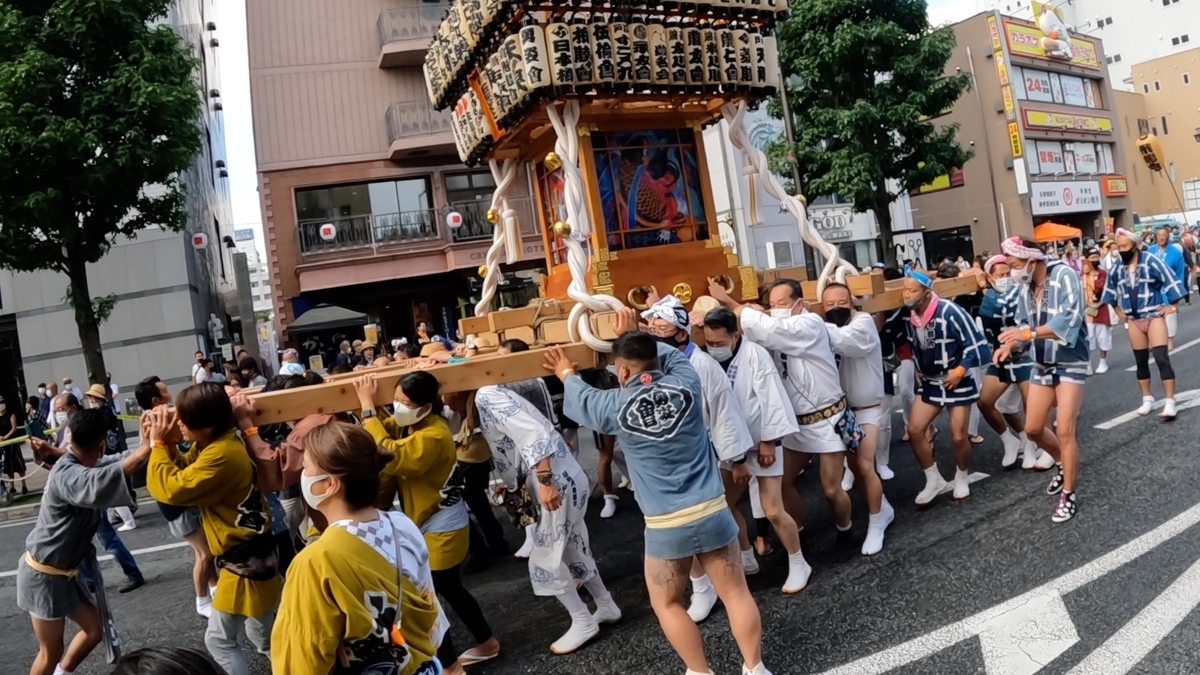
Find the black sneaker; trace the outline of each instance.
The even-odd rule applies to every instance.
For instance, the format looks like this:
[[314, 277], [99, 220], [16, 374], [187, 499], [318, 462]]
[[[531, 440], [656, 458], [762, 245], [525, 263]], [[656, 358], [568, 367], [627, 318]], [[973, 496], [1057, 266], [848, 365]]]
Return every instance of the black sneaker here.
[[835, 552], [835, 558], [838, 563], [847, 563], [854, 555], [855, 551], [859, 548], [856, 544], [851, 530], [842, 531], [838, 529], [837, 534]]
[[1071, 519], [1076, 515], [1077, 509], [1077, 501], [1075, 492], [1062, 492], [1058, 505], [1052, 514], [1052, 522], [1057, 523], [1062, 523]]
[[1057, 471], [1052, 479], [1046, 489], [1047, 494], [1051, 495], [1055, 495], [1062, 492], [1065, 479], [1064, 476], [1062, 463], [1056, 464]]
[[125, 584], [118, 588], [120, 594], [127, 593], [137, 589], [145, 585], [145, 579], [141, 577], [136, 578], [128, 578]]

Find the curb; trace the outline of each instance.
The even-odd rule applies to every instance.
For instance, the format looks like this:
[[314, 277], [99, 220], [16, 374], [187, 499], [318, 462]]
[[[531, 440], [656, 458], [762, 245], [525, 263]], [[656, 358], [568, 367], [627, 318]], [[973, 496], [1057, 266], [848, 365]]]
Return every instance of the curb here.
[[[40, 503], [36, 503], [10, 507], [0, 508], [0, 522], [4, 522], [20, 520], [34, 517], [40, 512]], [[151, 499], [149, 494], [146, 488], [139, 488], [135, 490], [136, 500], [140, 502], [147, 499]]]

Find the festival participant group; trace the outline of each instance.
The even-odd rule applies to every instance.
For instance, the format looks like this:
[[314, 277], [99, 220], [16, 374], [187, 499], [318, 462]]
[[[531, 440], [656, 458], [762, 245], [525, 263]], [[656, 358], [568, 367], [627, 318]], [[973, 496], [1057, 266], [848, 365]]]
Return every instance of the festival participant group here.
[[[651, 607], [679, 661], [657, 671], [711, 675], [699, 624], [723, 606], [746, 674], [768, 675], [762, 651], [763, 621], [746, 581], [776, 545], [787, 555], [783, 594], [800, 594], [811, 580], [805, 514], [796, 479], [814, 469], [833, 516], [837, 561], [880, 553], [897, 509], [888, 498], [894, 435], [909, 443], [925, 480], [914, 507], [971, 497], [970, 470], [992, 468], [993, 458], [972, 457], [981, 419], [1001, 438], [1001, 467], [1048, 472], [1049, 516], [1063, 524], [1080, 513], [1077, 421], [1088, 377], [1107, 372], [1114, 324], [1127, 326], [1144, 416], [1153, 413], [1151, 356], [1162, 381], [1161, 418], [1175, 417], [1175, 378], [1169, 354], [1177, 327], [1175, 311], [1189, 297], [1194, 267], [1167, 231], [1149, 248], [1133, 233], [1118, 229], [1113, 239], [1085, 248], [1079, 268], [1028, 240], [1012, 237], [974, 270], [873, 269], [902, 285], [903, 308], [869, 315], [844, 284], [824, 283], [819, 298], [802, 298], [800, 283], [783, 278], [765, 289], [761, 305], [738, 303], [715, 281], [708, 292], [721, 306], [693, 315], [674, 296], [651, 297], [645, 312], [619, 311], [613, 363], [607, 370], [581, 370], [556, 347], [545, 352], [548, 377], [446, 394], [427, 370], [408, 370], [390, 391], [381, 391], [374, 345], [355, 376], [356, 410], [256, 427], [253, 406], [236, 377], [222, 378], [202, 363], [194, 384], [174, 394], [155, 376], [137, 385], [142, 444], [124, 453], [106, 452], [112, 422], [101, 408], [82, 409], [74, 393], [60, 394], [63, 433], [38, 451], [53, 467], [17, 573], [18, 606], [30, 615], [39, 647], [31, 675], [70, 675], [100, 645], [122, 674], [159, 662], [185, 663], [177, 673], [250, 675], [242, 633], [279, 675], [348, 673], [455, 674], [504, 655], [503, 608], [479, 603], [463, 575], [511, 553], [497, 511], [507, 516], [522, 537], [532, 595], [554, 598], [569, 618], [569, 629], [544, 647], [555, 654], [574, 653], [621, 619], [628, 600], [607, 590], [585, 519], [592, 487], [579, 459], [580, 429], [593, 431], [600, 458], [601, 526], [620, 509], [613, 466], [625, 476], [644, 520], [644, 575]], [[169, 647], [121, 653], [121, 616], [109, 610], [92, 540], [107, 510], [135, 505], [126, 478], [145, 464], [149, 492], [176, 535], [190, 545], [197, 614], [204, 617], [207, 654]], [[276, 391], [321, 383], [290, 354], [284, 375], [250, 381]], [[473, 357], [472, 344], [419, 352], [404, 345], [402, 360], [452, 363]], [[980, 292], [956, 298], [937, 297], [935, 278], [975, 274]], [[954, 467], [938, 466], [936, 418], [945, 413]], [[867, 535], [859, 542], [850, 528], [855, 508], [866, 509]], [[470, 644], [451, 641], [447, 609], [465, 626]], [[500, 353], [526, 351], [531, 345], [510, 339]], [[80, 628], [64, 645], [66, 619]], [[752, 520], [738, 506], [747, 498]]]

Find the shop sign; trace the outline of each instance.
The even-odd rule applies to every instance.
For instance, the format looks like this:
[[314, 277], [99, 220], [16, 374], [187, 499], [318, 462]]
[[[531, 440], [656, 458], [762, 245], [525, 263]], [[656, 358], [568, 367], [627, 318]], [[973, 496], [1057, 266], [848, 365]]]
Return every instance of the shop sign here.
[[1003, 102], [1007, 119], [1011, 122], [1016, 120], [1016, 112], [1014, 99], [1011, 86], [1005, 84], [1002, 88], [1002, 94]]
[[1034, 216], [1101, 211], [1101, 189], [1099, 181], [1065, 181], [1063, 182], [1034, 182], [1032, 188], [1031, 207]]
[[[1010, 53], [1014, 55], [1034, 59], [1052, 61], [1063, 61], [1063, 59], [1056, 59], [1047, 53], [1043, 45], [1044, 33], [1036, 26], [1027, 22], [1004, 18], [1004, 27]], [[1100, 64], [1096, 42], [1090, 39], [1073, 36], [1071, 38], [1071, 64], [1077, 66], [1093, 70], [1100, 70]]]
[[1024, 109], [1025, 126], [1029, 129], [1044, 129], [1062, 131], [1072, 131], [1110, 135], [1114, 132], [1112, 118], [1078, 115], [1040, 110]]
[[999, 81], [1002, 86], [1008, 86], [1010, 82], [1009, 72], [1001, 50], [994, 53], [994, 59], [996, 63]]
[[932, 193], [953, 188], [962, 187], [965, 183], [965, 177], [962, 169], [952, 169], [950, 173], [939, 176], [929, 183], [918, 188], [909, 193], [913, 196]]
[[992, 49], [999, 52], [1002, 48], [1002, 43], [998, 23], [995, 16], [993, 15], [988, 17], [987, 21], [991, 40]]
[[869, 214], [856, 214], [850, 205], [828, 205], [809, 207], [808, 212], [810, 224], [817, 229], [823, 239], [827, 241], [855, 241], [872, 239], [877, 236], [874, 218]]
[[1022, 144], [1020, 130], [1018, 125], [1015, 121], [1008, 124], [1011, 151], [1014, 158], [1022, 156]]
[[1122, 175], [1116, 175], [1107, 177], [1103, 180], [1103, 192], [1105, 196], [1113, 197], [1128, 195], [1128, 183], [1126, 177]]

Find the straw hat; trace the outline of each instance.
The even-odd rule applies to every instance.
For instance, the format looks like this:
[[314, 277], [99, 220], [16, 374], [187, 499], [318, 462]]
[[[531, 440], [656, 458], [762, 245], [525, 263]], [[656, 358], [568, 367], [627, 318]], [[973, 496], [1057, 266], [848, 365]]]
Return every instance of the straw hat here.
[[372, 349], [378, 351], [377, 346], [374, 342], [364, 341], [355, 347], [355, 351], [360, 354], [368, 349]]
[[97, 383], [89, 386], [84, 395], [102, 399], [107, 399], [107, 392], [105, 386]]

